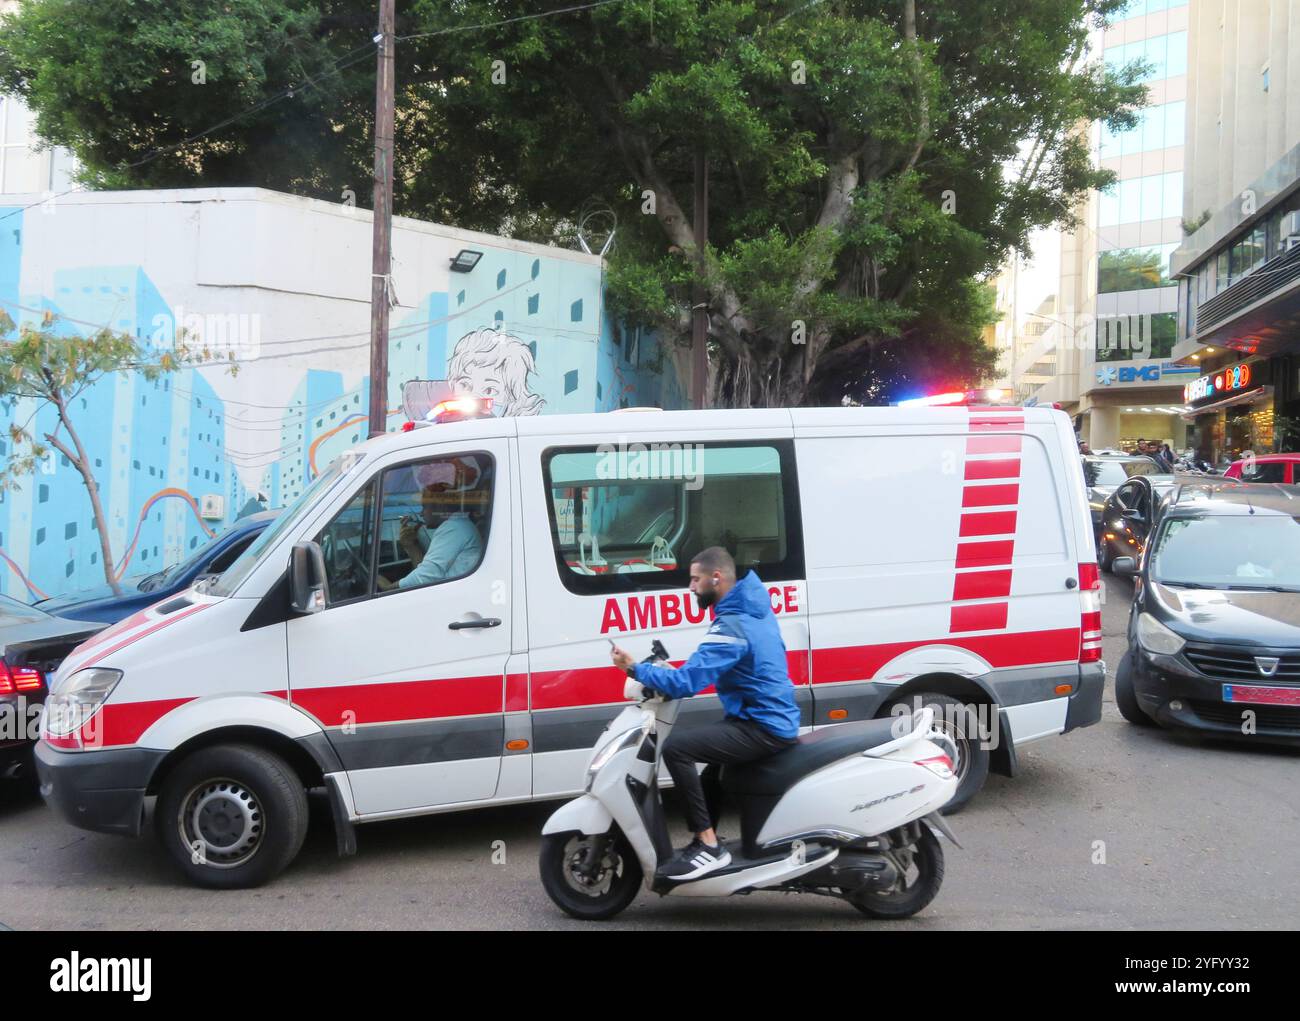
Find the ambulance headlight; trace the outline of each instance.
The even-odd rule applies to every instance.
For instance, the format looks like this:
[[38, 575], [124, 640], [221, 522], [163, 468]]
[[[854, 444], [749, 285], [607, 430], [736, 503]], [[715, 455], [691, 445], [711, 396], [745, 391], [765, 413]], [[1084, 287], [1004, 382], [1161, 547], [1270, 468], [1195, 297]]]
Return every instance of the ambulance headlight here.
[[92, 717], [109, 696], [123, 675], [122, 670], [91, 668], [78, 671], [63, 678], [56, 683], [45, 703], [43, 725], [47, 734], [58, 737], [64, 737], [78, 732]]
[[593, 758], [588, 768], [588, 775], [589, 779], [597, 773], [617, 754], [621, 751], [638, 744], [642, 736], [642, 731], [640, 727], [634, 727], [620, 736], [610, 740]]

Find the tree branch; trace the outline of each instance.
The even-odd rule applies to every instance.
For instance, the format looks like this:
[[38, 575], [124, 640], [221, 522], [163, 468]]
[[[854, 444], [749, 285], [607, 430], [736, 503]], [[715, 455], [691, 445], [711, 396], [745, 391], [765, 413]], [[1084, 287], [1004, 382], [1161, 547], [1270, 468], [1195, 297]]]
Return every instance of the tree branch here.
[[909, 49], [920, 112], [917, 141], [903, 168], [904, 174], [914, 168], [929, 138], [931, 131], [931, 124], [928, 95], [926, 91], [921, 53], [917, 39], [915, 0], [904, 0], [903, 8], [904, 36]]

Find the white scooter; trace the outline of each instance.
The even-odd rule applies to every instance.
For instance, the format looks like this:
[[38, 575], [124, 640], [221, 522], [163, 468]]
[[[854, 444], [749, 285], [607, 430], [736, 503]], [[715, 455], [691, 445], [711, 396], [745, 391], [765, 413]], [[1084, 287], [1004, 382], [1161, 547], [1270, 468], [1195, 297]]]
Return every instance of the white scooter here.
[[[933, 830], [958, 843], [939, 811], [956, 793], [958, 781], [951, 767], [955, 752], [945, 734], [933, 728], [933, 710], [924, 707], [913, 715], [829, 726], [801, 737], [796, 745], [755, 763], [724, 768], [720, 787], [739, 805], [742, 846], [730, 845], [731, 864], [690, 881], [674, 881], [655, 873], [673, 854], [658, 784], [662, 753], [681, 704], [654, 694], [625, 709], [602, 733], [589, 760], [586, 793], [557, 810], [544, 825], [540, 877], [549, 897], [568, 915], [587, 920], [609, 919], [631, 904], [641, 885], [664, 896], [724, 896], [762, 889], [816, 893], [845, 899], [865, 915], [886, 919], [906, 918], [922, 910], [937, 894], [944, 874], [943, 852]], [[657, 640], [651, 662], [668, 661], [667, 653]], [[629, 694], [641, 686], [629, 682]]]

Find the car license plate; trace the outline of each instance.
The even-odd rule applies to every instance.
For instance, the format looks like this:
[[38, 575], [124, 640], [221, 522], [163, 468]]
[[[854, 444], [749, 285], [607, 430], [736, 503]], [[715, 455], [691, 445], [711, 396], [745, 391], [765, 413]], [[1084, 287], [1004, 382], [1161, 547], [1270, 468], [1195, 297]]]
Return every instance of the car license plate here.
[[1223, 684], [1223, 701], [1234, 703], [1248, 703], [1269, 705], [1300, 706], [1300, 687], [1276, 687]]

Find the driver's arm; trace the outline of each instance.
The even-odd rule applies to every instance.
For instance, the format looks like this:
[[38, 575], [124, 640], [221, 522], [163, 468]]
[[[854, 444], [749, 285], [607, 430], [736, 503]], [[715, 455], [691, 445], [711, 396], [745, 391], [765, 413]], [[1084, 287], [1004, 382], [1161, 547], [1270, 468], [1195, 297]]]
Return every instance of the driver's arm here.
[[409, 588], [425, 585], [448, 578], [456, 561], [468, 550], [481, 557], [481, 541], [475, 527], [469, 519], [464, 517], [454, 517], [443, 523], [430, 538], [428, 548], [419, 564], [398, 582], [400, 588]]
[[640, 662], [634, 668], [635, 679], [642, 684], [671, 698], [682, 698], [692, 696], [713, 684], [745, 655], [749, 648], [748, 642], [738, 624], [723, 618], [716, 620], [696, 651], [680, 668], [662, 667]]

